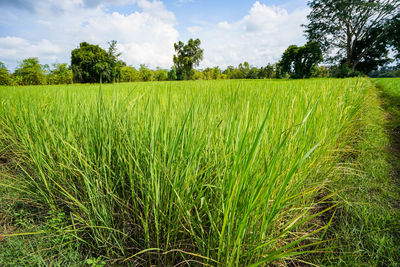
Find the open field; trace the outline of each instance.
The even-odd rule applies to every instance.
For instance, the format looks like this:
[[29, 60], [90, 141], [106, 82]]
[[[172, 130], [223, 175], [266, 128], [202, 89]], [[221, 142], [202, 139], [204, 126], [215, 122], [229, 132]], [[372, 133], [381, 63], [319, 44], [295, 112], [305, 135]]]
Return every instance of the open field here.
[[[107, 263], [166, 266], [183, 265], [256, 266], [264, 264], [286, 264], [290, 261], [304, 261], [304, 254], [329, 250], [325, 243], [328, 226], [334, 221], [338, 191], [338, 179], [355, 178], [354, 155], [359, 137], [365, 135], [360, 120], [373, 105], [377, 106], [375, 89], [369, 79], [325, 79], [286, 81], [217, 81], [138, 83], [99, 85], [42, 86], [28, 87], [0, 87], [0, 189], [5, 192], [18, 192], [21, 209], [35, 215], [30, 217], [33, 223], [46, 226], [35, 228], [33, 236], [53, 236], [61, 250], [67, 247], [81, 260], [96, 258]], [[0, 227], [14, 230], [0, 232], [0, 238], [11, 239], [18, 233], [24, 232], [24, 227], [15, 224], [15, 219], [1, 219], [16, 213], [0, 211]], [[49, 265], [54, 257], [41, 260]]]

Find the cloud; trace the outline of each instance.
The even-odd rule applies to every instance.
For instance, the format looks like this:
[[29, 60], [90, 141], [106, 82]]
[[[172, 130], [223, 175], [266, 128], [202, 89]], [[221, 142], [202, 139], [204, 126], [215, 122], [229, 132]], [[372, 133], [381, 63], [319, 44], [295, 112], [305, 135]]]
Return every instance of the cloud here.
[[218, 22], [218, 27], [221, 29], [226, 30], [230, 30], [232, 29], [232, 25], [227, 22], [228, 21], [223, 21], [219, 23]]
[[30, 0], [0, 0], [0, 7], [11, 7], [19, 9], [32, 10], [33, 10], [34, 6], [34, 1]]
[[[166, 9], [165, 5], [159, 0], [150, 1], [145, 0], [129, 1], [136, 3], [138, 10], [125, 14], [116, 12], [108, 13], [103, 1], [90, 1], [91, 8], [86, 7], [83, 0], [66, 0], [58, 3], [57, 7], [59, 11], [55, 12], [50, 0], [41, 0], [36, 3], [36, 13], [31, 20], [32, 31], [15, 36], [0, 37], [0, 60], [5, 62], [9, 66], [15, 67], [15, 62], [31, 56], [38, 57], [42, 63], [52, 63], [48, 60], [56, 59], [61, 62], [70, 62], [70, 51], [75, 48], [83, 41], [100, 45], [104, 48], [108, 47], [107, 41], [117, 40], [119, 49], [122, 54], [122, 59], [135, 66], [146, 64], [153, 68], [159, 66], [168, 68], [172, 65], [173, 43], [177, 41], [179, 34], [176, 28], [177, 22], [174, 14]], [[123, 4], [128, 1], [120, 0], [111, 2]], [[51, 38], [51, 42], [47, 40]]]
[[58, 59], [57, 56], [62, 50], [59, 46], [49, 41], [44, 39], [37, 43], [31, 43], [23, 38], [15, 37], [2, 37], [0, 40], [0, 60], [12, 60], [16, 61], [21, 59], [20, 57], [23, 53], [24, 58], [41, 56], [40, 60], [41, 59], [54, 61]]
[[[187, 30], [201, 39], [204, 50], [204, 60], [200, 67], [215, 66], [227, 67], [227, 65], [237, 65], [242, 62], [247, 61], [251, 64], [257, 66], [265, 66], [268, 62], [272, 63], [276, 62], [287, 47], [292, 44], [302, 44], [306, 41], [303, 35], [301, 24], [306, 23], [306, 17], [309, 11], [307, 8], [296, 9], [290, 12], [284, 8], [276, 6], [268, 6], [257, 1], [252, 6], [247, 15], [236, 21], [230, 23], [226, 21], [222, 21], [215, 25], [207, 24], [207, 28], [203, 25], [200, 27], [193, 26]], [[198, 30], [193, 33], [193, 29]]]

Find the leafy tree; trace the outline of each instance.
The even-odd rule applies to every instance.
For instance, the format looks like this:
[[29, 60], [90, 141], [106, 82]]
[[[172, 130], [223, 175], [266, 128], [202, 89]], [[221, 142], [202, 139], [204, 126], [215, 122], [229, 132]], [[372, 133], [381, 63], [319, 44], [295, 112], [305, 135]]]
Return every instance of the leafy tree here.
[[200, 80], [207, 79], [207, 77], [205, 77], [205, 73], [197, 70], [195, 69], [193, 69], [192, 72], [191, 79], [194, 80]]
[[228, 66], [226, 70], [222, 71], [224, 72], [222, 73], [226, 75], [228, 79], [232, 79], [232, 73], [234, 69], [234, 67], [232, 66]]
[[[349, 66], [353, 71], [361, 72], [367, 74], [374, 70], [378, 69], [378, 67], [384, 65], [390, 61], [388, 47], [386, 40], [378, 41], [373, 48], [370, 49], [366, 48], [378, 38], [384, 39], [384, 36], [379, 37], [381, 29], [377, 28], [373, 28], [369, 33], [367, 37], [355, 43], [354, 52], [352, 53], [351, 62], [359, 61], [355, 67], [352, 67], [348, 64], [346, 59], [342, 59], [341, 64], [345, 64]], [[361, 54], [364, 56], [360, 59], [356, 58]]]
[[122, 67], [121, 68], [121, 77], [120, 81], [123, 82], [133, 82], [138, 81], [140, 80], [138, 71], [133, 67], [128, 66], [124, 66]]
[[259, 73], [259, 69], [255, 67], [252, 67], [252, 69], [251, 67], [247, 76], [248, 79], [258, 79]]
[[53, 68], [48, 75], [48, 79], [47, 80], [49, 84], [71, 84], [73, 81], [73, 75], [72, 70], [68, 67], [67, 63], [56, 63], [52, 64]]
[[313, 69], [317, 66], [317, 64], [323, 60], [322, 56], [322, 52], [318, 44], [314, 42], [310, 42], [305, 45], [301, 47], [294, 45], [289, 46], [283, 54], [280, 62], [281, 70], [283, 74], [285, 73], [289, 74], [291, 78], [308, 78], [312, 76]]
[[243, 65], [241, 62], [238, 67], [238, 68], [240, 72], [240, 78], [244, 79], [247, 78], [250, 71], [250, 66], [248, 62], [244, 62]]
[[275, 70], [273, 65], [269, 64], [265, 67], [260, 69], [259, 74], [258, 72], [258, 77], [261, 79], [266, 78], [268, 79], [275, 78]]
[[11, 85], [11, 78], [9, 72], [4, 64], [5, 63], [0, 62], [0, 85]]
[[111, 76], [109, 72], [109, 66], [108, 53], [97, 45], [93, 45], [86, 42], [81, 42], [78, 48], [74, 49], [71, 53], [71, 67], [73, 72], [73, 76], [74, 82], [87, 83], [95, 83], [101, 81], [109, 81]]
[[157, 68], [154, 72], [154, 79], [157, 81], [164, 81], [168, 80], [168, 71], [160, 68]]
[[193, 67], [198, 66], [203, 57], [203, 51], [200, 47], [201, 43], [199, 39], [194, 40], [190, 39], [187, 45], [180, 41], [174, 44], [174, 48], [176, 53], [173, 57], [173, 61], [175, 66], [178, 80], [182, 80], [186, 79], [187, 80], [191, 78]]
[[218, 66], [213, 68], [208, 68], [204, 69], [202, 73], [203, 79], [210, 80], [220, 79], [221, 77], [221, 71]]
[[121, 68], [125, 66], [127, 64], [118, 58], [121, 56], [121, 53], [117, 52], [117, 41], [113, 40], [109, 43], [108, 55], [109, 65], [110, 81], [113, 82], [118, 81], [121, 77]]
[[321, 78], [328, 78], [330, 75], [329, 69], [327, 67], [323, 66], [316, 66], [312, 71], [312, 77]]
[[400, 62], [400, 13], [399, 13], [392, 19], [389, 25], [387, 33], [387, 38], [390, 44], [394, 50], [396, 54], [395, 55], [396, 59]]
[[370, 73], [370, 77], [377, 78], [387, 78], [400, 77], [400, 68], [395, 66], [383, 66], [383, 67], [377, 70]]
[[27, 58], [22, 61], [18, 66], [13, 75], [14, 75], [17, 84], [22, 85], [41, 85], [46, 84], [46, 80], [45, 71], [43, 67], [39, 62], [38, 58]]
[[176, 68], [174, 65], [168, 72], [168, 79], [171, 81], [177, 80], [177, 75]]
[[343, 59], [343, 63], [353, 70], [357, 70], [358, 65], [361, 65], [360, 69], [371, 69], [372, 65], [381, 64], [381, 59], [385, 57], [386, 51], [383, 49], [387, 41], [386, 35], [388, 23], [398, 12], [400, 5], [400, 1], [396, 0], [313, 0], [308, 3], [312, 11], [308, 16], [309, 24], [305, 25], [306, 29], [305, 31], [310, 41], [318, 42], [326, 54], [330, 54], [332, 50], [337, 52], [336, 56], [330, 59], [334, 60]]
[[154, 77], [153, 76], [153, 72], [149, 69], [143, 64], [141, 64], [140, 67], [139, 72], [139, 76], [141, 81], [152, 81]]
[[114, 40], [109, 43], [109, 46], [108, 52], [96, 45], [93, 45], [86, 42], [80, 43], [79, 48], [74, 49], [71, 53], [71, 67], [73, 72], [74, 82], [93, 83], [101, 81], [104, 82], [114, 82], [120, 79], [121, 75], [121, 68], [127, 65], [123, 61], [119, 60], [120, 53], [117, 52], [116, 46], [117, 42]]

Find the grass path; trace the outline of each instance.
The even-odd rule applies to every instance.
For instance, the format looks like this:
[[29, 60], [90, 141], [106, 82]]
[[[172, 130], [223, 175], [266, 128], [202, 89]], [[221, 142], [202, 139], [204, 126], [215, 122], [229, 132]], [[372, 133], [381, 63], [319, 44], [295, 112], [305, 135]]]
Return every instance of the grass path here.
[[373, 81], [376, 87], [370, 90], [369, 100], [364, 104], [364, 110], [354, 126], [357, 130], [352, 143], [349, 148], [350, 153], [345, 158], [343, 164], [347, 166], [346, 173], [335, 172], [338, 176], [337, 182], [332, 185], [331, 190], [338, 191], [336, 201], [340, 203], [332, 226], [328, 232], [328, 237], [333, 239], [326, 244], [334, 252], [318, 256], [310, 260], [322, 266], [400, 266], [400, 182], [399, 178], [400, 162], [400, 79], [383, 79]]

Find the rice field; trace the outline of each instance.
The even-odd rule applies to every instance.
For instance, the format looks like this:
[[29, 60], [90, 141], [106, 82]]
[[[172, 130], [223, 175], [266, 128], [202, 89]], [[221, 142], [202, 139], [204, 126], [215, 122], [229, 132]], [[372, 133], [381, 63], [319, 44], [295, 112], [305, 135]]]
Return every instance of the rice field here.
[[371, 84], [368, 79], [321, 79], [282, 81], [250, 80], [169, 82], [19, 87], [0, 87], [0, 157], [11, 166], [1, 174], [0, 186], [15, 189], [37, 208], [50, 214], [62, 214], [63, 226], [56, 230], [65, 242], [76, 242], [84, 253], [102, 257], [107, 263], [146, 266], [206, 265], [213, 266], [259, 266], [265, 264], [284, 264], [306, 253], [321, 252], [320, 246], [329, 223], [334, 204], [329, 204], [325, 188], [330, 184], [349, 141], [346, 137], [354, 130], [353, 123], [362, 111]]

